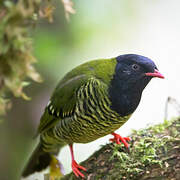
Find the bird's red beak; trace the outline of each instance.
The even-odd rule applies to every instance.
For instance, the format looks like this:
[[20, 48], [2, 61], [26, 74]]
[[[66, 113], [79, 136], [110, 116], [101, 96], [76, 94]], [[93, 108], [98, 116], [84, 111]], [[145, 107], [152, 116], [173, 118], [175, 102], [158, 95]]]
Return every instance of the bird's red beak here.
[[146, 76], [156, 77], [164, 79], [164, 77], [159, 71], [155, 69], [153, 73], [149, 72], [150, 73], [145, 73]]

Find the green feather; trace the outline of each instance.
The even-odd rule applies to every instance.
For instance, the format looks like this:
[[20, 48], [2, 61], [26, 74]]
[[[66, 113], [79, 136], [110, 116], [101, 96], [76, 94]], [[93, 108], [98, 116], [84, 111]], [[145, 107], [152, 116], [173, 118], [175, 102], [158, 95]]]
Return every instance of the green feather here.
[[[89, 78], [94, 77], [97, 79], [101, 80], [103, 82], [108, 85], [110, 82], [114, 73], [116, 64], [116, 60], [117, 59], [113, 58], [112, 59], [108, 59], [96, 60], [85, 63], [75, 68], [70, 72], [60, 81], [53, 94], [50, 100], [50, 104], [45, 108], [45, 111], [41, 118], [40, 123], [38, 130], [38, 134], [46, 131], [56, 125], [56, 123], [62, 119], [63, 118], [69, 116], [71, 116], [74, 109], [76, 105], [77, 101], [76, 93], [79, 88], [88, 82]], [[49, 114], [48, 107], [51, 112], [51, 115], [50, 112]], [[56, 117], [61, 117], [59, 118]]]

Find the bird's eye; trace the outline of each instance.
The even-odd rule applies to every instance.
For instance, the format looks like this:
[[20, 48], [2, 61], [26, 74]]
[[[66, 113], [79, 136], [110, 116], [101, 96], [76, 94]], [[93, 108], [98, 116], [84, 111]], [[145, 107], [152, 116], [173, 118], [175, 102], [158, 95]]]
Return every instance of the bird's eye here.
[[137, 64], [133, 64], [132, 67], [132, 69], [136, 71], [140, 69], [140, 66]]

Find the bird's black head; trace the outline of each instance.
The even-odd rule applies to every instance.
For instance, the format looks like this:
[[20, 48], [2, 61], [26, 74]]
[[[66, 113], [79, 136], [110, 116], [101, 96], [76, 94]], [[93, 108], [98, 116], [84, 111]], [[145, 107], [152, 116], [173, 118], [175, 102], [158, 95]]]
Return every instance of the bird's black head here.
[[112, 108], [120, 114], [123, 115], [127, 115], [132, 113], [137, 107], [140, 101], [142, 92], [143, 90], [152, 78], [153, 77], [165, 78], [159, 72], [156, 66], [152, 60], [146, 57], [134, 54], [125, 54], [127, 55], [122, 55], [117, 57], [116, 60], [117, 60], [117, 64], [115, 69], [115, 73], [110, 85], [109, 92], [110, 98], [112, 102]]
[[117, 57], [117, 64], [115, 72], [115, 76], [117, 76], [117, 79], [122, 80], [124, 83], [123, 88], [127, 88], [128, 89], [132, 87], [132, 88], [136, 88], [135, 87], [139, 90], [143, 90], [148, 83], [152, 78], [152, 77], [156, 77], [163, 78], [163, 76], [159, 73], [157, 68], [153, 61], [150, 59], [146, 57], [134, 54], [128, 54], [126, 55], [122, 55]]

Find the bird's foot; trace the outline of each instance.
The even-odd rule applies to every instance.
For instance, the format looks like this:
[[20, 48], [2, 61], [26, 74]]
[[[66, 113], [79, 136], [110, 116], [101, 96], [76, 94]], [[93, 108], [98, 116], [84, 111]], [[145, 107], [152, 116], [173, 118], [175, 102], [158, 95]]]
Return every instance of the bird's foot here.
[[87, 171], [85, 167], [84, 169], [84, 167], [79, 165], [74, 159], [72, 162], [72, 169], [74, 173], [76, 176], [76, 177], [80, 177], [79, 176], [83, 178], [85, 177], [84, 174], [83, 174], [78, 170], [81, 169], [84, 171]]
[[129, 149], [129, 144], [126, 142], [131, 140], [131, 138], [129, 137], [123, 137], [118, 134], [114, 133], [111, 134], [115, 137], [113, 138], [112, 138], [109, 140], [118, 144], [121, 144], [121, 142], [124, 144], [127, 149]]
[[62, 165], [56, 157], [52, 155], [51, 157], [50, 170], [50, 178], [48, 179], [53, 180], [56, 178], [60, 177], [64, 175], [64, 170]]

